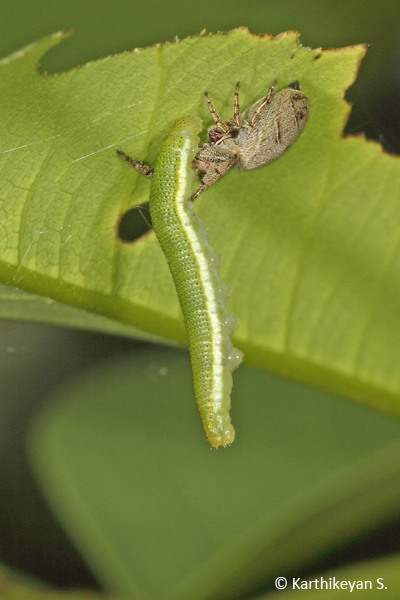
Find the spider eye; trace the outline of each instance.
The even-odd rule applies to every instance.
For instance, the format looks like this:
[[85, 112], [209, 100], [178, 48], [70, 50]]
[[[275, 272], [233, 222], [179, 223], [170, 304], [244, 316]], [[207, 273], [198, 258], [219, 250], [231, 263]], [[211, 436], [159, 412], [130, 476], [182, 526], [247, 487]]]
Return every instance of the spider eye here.
[[239, 130], [237, 129], [231, 131], [230, 136], [233, 140], [234, 139], [238, 136], [239, 132]]

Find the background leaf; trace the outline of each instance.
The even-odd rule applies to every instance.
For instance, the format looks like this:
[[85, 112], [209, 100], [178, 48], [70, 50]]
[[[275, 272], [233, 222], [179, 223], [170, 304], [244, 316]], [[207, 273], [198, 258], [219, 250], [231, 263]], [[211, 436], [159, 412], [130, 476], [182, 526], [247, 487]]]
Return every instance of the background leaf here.
[[[353, 593], [357, 592], [357, 597], [363, 600], [381, 598], [383, 592], [388, 600], [397, 600], [400, 592], [399, 576], [400, 558], [398, 554], [380, 559], [362, 562], [337, 570], [317, 575], [319, 589], [315, 589], [315, 584], [309, 589], [302, 589], [300, 593], [305, 600], [316, 600], [324, 595], [331, 599], [342, 598], [344, 593], [350, 592], [350, 586], [339, 589], [329, 589], [329, 585], [333, 583], [333, 578], [340, 582], [360, 583], [364, 587], [354, 588]], [[278, 598], [284, 600], [290, 600], [299, 596], [299, 589], [293, 590], [293, 582], [291, 577], [288, 581], [288, 589], [284, 591], [280, 590], [274, 593], [258, 597], [257, 600], [274, 600]], [[326, 581], [321, 589], [321, 576]], [[371, 589], [367, 583], [371, 581]], [[307, 581], [313, 580], [311, 576]]]
[[32, 322], [55, 324], [61, 326], [65, 326], [117, 335], [130, 336], [139, 339], [162, 343], [169, 343], [166, 339], [116, 321], [54, 300], [50, 298], [33, 294], [5, 284], [0, 284], [0, 319], [20, 321], [28, 320]]
[[206, 446], [200, 421], [188, 399], [193, 396], [187, 353], [170, 350], [158, 351], [138, 351], [128, 359], [99, 367], [60, 393], [36, 424], [30, 448], [37, 476], [55, 513], [105, 588], [139, 599], [195, 600], [243, 597], [279, 575], [303, 568], [318, 556], [383, 523], [397, 513], [400, 496], [400, 427], [399, 422], [326, 394], [322, 403], [317, 392], [287, 381], [284, 390], [274, 376], [244, 367], [237, 372], [233, 418], [239, 435], [229, 451], [212, 451]]

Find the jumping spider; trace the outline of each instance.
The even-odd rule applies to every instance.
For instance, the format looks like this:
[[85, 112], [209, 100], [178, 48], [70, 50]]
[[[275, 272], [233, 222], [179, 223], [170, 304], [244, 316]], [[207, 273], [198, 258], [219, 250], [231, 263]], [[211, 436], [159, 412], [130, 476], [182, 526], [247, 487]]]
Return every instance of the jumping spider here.
[[[283, 154], [298, 138], [308, 120], [309, 104], [308, 99], [300, 89], [299, 81], [295, 81], [289, 87], [274, 94], [277, 81], [274, 81], [265, 97], [257, 101], [242, 115], [240, 114], [239, 95], [239, 81], [236, 85], [234, 100], [234, 109], [233, 120], [222, 121], [215, 109], [207, 93], [204, 94], [215, 124], [208, 130], [208, 140], [200, 149], [193, 160], [192, 169], [200, 172], [201, 185], [192, 196], [192, 201], [225, 174], [234, 166], [239, 169], [253, 169], [268, 164]], [[119, 155], [136, 169], [150, 178], [153, 174], [153, 169], [145, 163], [131, 159], [123, 153], [118, 151]]]
[[244, 115], [240, 115], [239, 98], [239, 81], [236, 85], [234, 104], [234, 119], [226, 121], [222, 121], [215, 109], [207, 93], [204, 94], [215, 123], [208, 131], [209, 141], [203, 145], [193, 161], [193, 169], [200, 171], [201, 185], [191, 199], [195, 199], [206, 189], [229, 171], [232, 166], [242, 169], [253, 169], [267, 164], [277, 158], [296, 141], [304, 127], [308, 117], [308, 99], [300, 89], [299, 82], [295, 82], [287, 88], [275, 94], [273, 92], [277, 82], [275, 81], [270, 88], [267, 96], [255, 102]]

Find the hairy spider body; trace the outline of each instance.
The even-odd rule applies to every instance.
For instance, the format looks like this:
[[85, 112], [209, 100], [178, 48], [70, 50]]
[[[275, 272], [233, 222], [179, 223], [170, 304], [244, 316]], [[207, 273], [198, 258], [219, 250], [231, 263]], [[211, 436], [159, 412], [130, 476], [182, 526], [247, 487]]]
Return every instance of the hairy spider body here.
[[201, 148], [192, 163], [192, 168], [200, 172], [201, 185], [192, 197], [194, 201], [202, 192], [224, 175], [234, 166], [239, 169], [253, 169], [268, 164], [280, 156], [296, 141], [303, 129], [308, 118], [309, 104], [297, 81], [287, 88], [274, 94], [275, 81], [271, 87], [266, 97], [256, 101], [244, 115], [240, 115], [239, 100], [239, 83], [237, 83], [235, 93], [234, 116], [232, 120], [222, 121], [206, 93], [205, 96], [215, 123], [209, 130], [208, 134], [209, 140]]

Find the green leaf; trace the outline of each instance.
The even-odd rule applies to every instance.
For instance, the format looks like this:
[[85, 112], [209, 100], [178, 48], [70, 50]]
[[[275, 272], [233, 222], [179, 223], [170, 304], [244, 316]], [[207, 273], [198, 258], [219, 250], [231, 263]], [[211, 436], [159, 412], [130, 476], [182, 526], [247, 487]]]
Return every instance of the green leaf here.
[[38, 72], [36, 66], [41, 55], [62, 38], [62, 33], [27, 48], [0, 63], [0, 223], [0, 281], [129, 324], [151, 333], [181, 342], [185, 340], [182, 318], [170, 274], [154, 234], [127, 245], [118, 240], [118, 222], [129, 207], [147, 201], [149, 182], [124, 164], [116, 155], [117, 147], [139, 159], [154, 163], [161, 143], [179, 117], [189, 114], [201, 116], [209, 126], [211, 120], [202, 93], [206, 88], [223, 118], [231, 116], [235, 81], [241, 81], [241, 103], [244, 108], [265, 94], [275, 77], [281, 89], [297, 78], [310, 100], [310, 119], [299, 140], [282, 158], [262, 169], [227, 175], [195, 203], [209, 230], [213, 246], [224, 259], [221, 275], [235, 289], [229, 307], [243, 322], [235, 337], [235, 344], [245, 352], [246, 362], [342, 393], [399, 415], [400, 303], [399, 299], [400, 171], [398, 158], [384, 154], [378, 144], [365, 141], [362, 137], [342, 139], [341, 133], [350, 109], [343, 99], [345, 89], [352, 83], [366, 47], [356, 46], [340, 50], [313, 50], [301, 47], [293, 31], [276, 37], [254, 35], [243, 27], [228, 34], [204, 35], [92, 63], [51, 78]]
[[161, 337], [139, 329], [99, 315], [56, 301], [50, 298], [30, 293], [8, 285], [0, 284], [0, 319], [24, 321], [28, 320], [32, 322], [44, 322], [51, 324], [101, 332], [117, 335], [131, 336], [138, 339], [173, 345], [173, 342]]
[[229, 450], [209, 451], [199, 418], [193, 408], [194, 401], [187, 354], [168, 349], [161, 351], [137, 351], [131, 358], [100, 366], [58, 393], [34, 427], [30, 448], [35, 471], [52, 508], [89, 566], [106, 588], [142, 600], [194, 600], [238, 598], [286, 573], [296, 572], [317, 558], [397, 516], [400, 497], [400, 425], [397, 420], [343, 400], [320, 392], [244, 366], [237, 372], [233, 416], [238, 438]]

